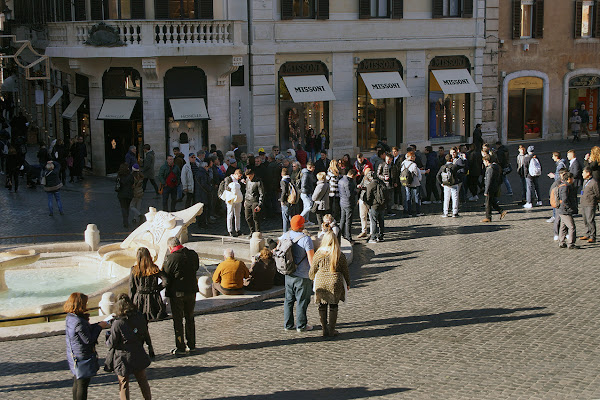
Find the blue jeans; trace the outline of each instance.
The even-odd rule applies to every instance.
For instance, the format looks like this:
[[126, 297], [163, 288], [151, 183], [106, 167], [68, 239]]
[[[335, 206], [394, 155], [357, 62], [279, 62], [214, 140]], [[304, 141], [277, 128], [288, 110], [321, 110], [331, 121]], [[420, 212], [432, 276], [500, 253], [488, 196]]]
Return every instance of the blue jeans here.
[[287, 329], [294, 329], [294, 303], [297, 302], [296, 313], [296, 328], [301, 329], [305, 328], [307, 324], [307, 318], [306, 313], [312, 292], [312, 281], [307, 278], [303, 278], [290, 275], [285, 275], [285, 289], [284, 312], [284, 327]]
[[290, 228], [290, 223], [291, 217], [289, 213], [290, 209], [291, 208], [286, 205], [285, 206], [282, 202], [281, 207], [281, 211], [283, 223], [283, 233], [287, 232]]
[[302, 211], [300, 215], [304, 218], [305, 221], [309, 221], [310, 211], [311, 208], [313, 203], [311, 196], [309, 194], [301, 193], [301, 196], [303, 207]]
[[52, 215], [53, 211], [53, 198], [55, 198], [57, 203], [58, 208], [60, 213], [63, 213], [63, 208], [60, 196], [60, 192], [58, 191], [54, 191], [56, 192], [47, 192], [48, 205], [49, 211]]
[[507, 191], [507, 193], [513, 193], [512, 188], [509, 181], [507, 177], [507, 175], [503, 174], [503, 183], [505, 184]]
[[535, 190], [537, 201], [541, 201], [541, 194], [538, 181], [539, 177], [530, 177], [526, 178], [527, 183], [527, 187], [526, 198], [527, 203], [533, 203], [533, 193]]
[[405, 186], [404, 213], [407, 214], [411, 214], [412, 205], [414, 204], [416, 214], [420, 213], [420, 187], [411, 187]]
[[370, 239], [373, 240], [379, 239], [383, 239], [384, 229], [384, 214], [385, 210], [382, 208], [376, 210], [372, 206], [369, 210], [370, 228], [371, 234]]

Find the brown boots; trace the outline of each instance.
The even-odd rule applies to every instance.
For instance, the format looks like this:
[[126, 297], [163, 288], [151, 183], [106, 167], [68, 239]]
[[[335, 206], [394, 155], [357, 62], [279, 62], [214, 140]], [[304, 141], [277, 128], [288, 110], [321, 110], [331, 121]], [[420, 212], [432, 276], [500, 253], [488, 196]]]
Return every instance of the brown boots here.
[[326, 304], [319, 304], [318, 308], [319, 312], [321, 325], [322, 327], [322, 336], [327, 338], [328, 334], [328, 328], [327, 309], [328, 305]]
[[337, 320], [338, 312], [338, 305], [336, 304], [334, 305], [330, 305], [330, 316], [328, 329], [328, 333], [330, 337], [333, 337], [338, 336], [339, 332], [335, 330]]

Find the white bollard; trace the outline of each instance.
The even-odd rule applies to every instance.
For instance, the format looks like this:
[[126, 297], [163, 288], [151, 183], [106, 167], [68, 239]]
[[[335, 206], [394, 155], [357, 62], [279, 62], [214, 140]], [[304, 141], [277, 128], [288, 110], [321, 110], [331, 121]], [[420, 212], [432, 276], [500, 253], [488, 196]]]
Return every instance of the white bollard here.
[[208, 298], [212, 297], [212, 282], [210, 277], [206, 276], [201, 276], [198, 280], [199, 295], [200, 295], [204, 298]]
[[100, 234], [98, 229], [95, 224], [88, 224], [85, 232], [84, 233], [85, 242], [89, 247], [91, 251], [96, 251], [99, 249], [100, 239]]
[[115, 297], [114, 293], [110, 292], [107, 292], [102, 295], [101, 301], [99, 303], [99, 315], [107, 315], [107, 316], [112, 314], [115, 302]]

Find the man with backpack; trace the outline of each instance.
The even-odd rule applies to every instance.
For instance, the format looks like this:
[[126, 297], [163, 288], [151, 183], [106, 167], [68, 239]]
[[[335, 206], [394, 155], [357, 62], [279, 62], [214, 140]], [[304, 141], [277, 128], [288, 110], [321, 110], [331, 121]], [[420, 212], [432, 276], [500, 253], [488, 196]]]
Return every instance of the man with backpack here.
[[[533, 195], [535, 190], [538, 206], [542, 206], [541, 194], [538, 181], [542, 171], [541, 163], [534, 153], [534, 146], [529, 146], [527, 149], [527, 154], [523, 161], [524, 172], [527, 186], [526, 197], [526, 202], [523, 206], [523, 208], [533, 208]], [[551, 222], [554, 222], [554, 216]]]
[[486, 155], [482, 157], [485, 168], [485, 187], [484, 191], [485, 201], [485, 207], [486, 217], [480, 221], [486, 223], [491, 222], [492, 218], [491, 212], [492, 208], [500, 213], [500, 219], [503, 219], [506, 215], [508, 213], [499, 206], [497, 198], [498, 197], [502, 180], [502, 171], [500, 167], [497, 163], [491, 161], [490, 155]]
[[405, 160], [401, 163], [400, 181], [405, 190], [404, 209], [404, 215], [413, 217], [412, 210], [414, 206], [416, 216], [422, 216], [420, 205], [420, 184], [422, 176], [421, 171], [418, 167], [416, 161], [416, 153], [412, 150], [406, 153]]
[[291, 219], [294, 214], [294, 209], [299, 197], [298, 191], [289, 174], [288, 173], [288, 168], [282, 168], [280, 186], [281, 192], [281, 196], [279, 200], [281, 205], [281, 211], [283, 223], [283, 233], [287, 232], [289, 229]]
[[312, 198], [311, 198], [316, 186], [315, 166], [313, 162], [309, 161], [306, 166], [306, 168], [303, 168], [301, 172], [301, 192], [300, 196], [302, 201], [303, 207], [302, 211], [300, 215], [304, 218], [306, 227], [315, 224], [309, 221], [310, 211], [313, 204]]
[[442, 217], [448, 217], [449, 205], [451, 199], [452, 201], [452, 217], [459, 217], [458, 211], [459, 207], [459, 183], [457, 179], [457, 171], [458, 167], [452, 162], [452, 156], [449, 154], [445, 156], [446, 162], [439, 170], [436, 177], [438, 183], [442, 186], [444, 198], [443, 209], [443, 213]]
[[372, 171], [367, 175], [371, 180], [366, 187], [365, 203], [369, 206], [369, 213], [371, 237], [368, 243], [376, 243], [384, 241], [384, 215], [386, 208], [386, 196], [385, 192], [386, 188], [384, 183], [375, 176]]
[[[309, 272], [314, 254], [314, 246], [310, 236], [303, 233], [305, 219], [299, 215], [295, 215], [291, 220], [291, 230], [286, 232], [280, 237], [278, 246], [274, 253], [276, 264], [279, 272], [285, 274], [284, 324], [284, 331], [291, 331], [295, 329], [299, 332], [311, 331], [313, 327], [307, 323], [307, 317], [306, 313], [312, 292], [312, 282], [309, 277]], [[294, 305], [297, 301], [296, 320], [294, 325]]]

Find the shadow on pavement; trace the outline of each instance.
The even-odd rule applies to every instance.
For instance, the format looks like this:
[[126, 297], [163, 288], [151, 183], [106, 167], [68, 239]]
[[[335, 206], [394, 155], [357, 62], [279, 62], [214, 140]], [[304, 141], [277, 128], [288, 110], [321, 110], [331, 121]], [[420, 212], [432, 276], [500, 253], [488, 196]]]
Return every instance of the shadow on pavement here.
[[370, 390], [365, 387], [349, 387], [347, 388], [327, 388], [312, 390], [298, 390], [282, 391], [266, 394], [244, 396], [242, 395], [238, 396], [216, 397], [205, 400], [272, 400], [311, 399], [336, 399], [345, 400], [367, 398], [374, 398], [412, 390], [408, 388], [391, 388], [376, 390]]
[[408, 240], [412, 239], [444, 236], [465, 235], [496, 232], [502, 230], [509, 229], [511, 226], [497, 223], [489, 224], [466, 225], [450, 226], [434, 226], [428, 225], [399, 226], [386, 228], [385, 236], [386, 240]]
[[[542, 310], [546, 307], [532, 307], [511, 309], [501, 308], [492, 308], [468, 310], [462, 310], [437, 314], [391, 318], [387, 319], [348, 323], [343, 323], [344, 313], [339, 314], [341, 319], [338, 326], [344, 328], [362, 327], [366, 328], [379, 327], [374, 329], [351, 330], [341, 330], [335, 341], [361, 339], [392, 336], [418, 332], [426, 329], [451, 327], [501, 322], [507, 322], [552, 316], [555, 313], [534, 313], [522, 315], [508, 315], [519, 312]], [[213, 351], [224, 351], [245, 349], [247, 350], [304, 343], [321, 342], [325, 340], [320, 336], [310, 336], [306, 334], [299, 335], [291, 332], [286, 334], [296, 336], [292, 338], [243, 344], [235, 344], [213, 347], [200, 348], [201, 353]], [[320, 330], [316, 333], [320, 335]]]
[[[396, 267], [401, 266], [402, 262], [407, 260], [416, 259], [416, 255], [410, 255], [421, 251], [403, 251], [384, 253], [375, 255], [374, 251], [362, 244], [358, 244], [354, 248], [355, 259], [350, 267], [351, 281], [351, 288], [358, 288], [363, 287], [370, 282], [378, 280], [377, 275]], [[374, 264], [380, 264], [380, 266], [369, 266]]]

